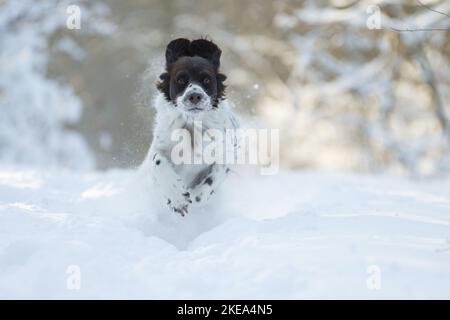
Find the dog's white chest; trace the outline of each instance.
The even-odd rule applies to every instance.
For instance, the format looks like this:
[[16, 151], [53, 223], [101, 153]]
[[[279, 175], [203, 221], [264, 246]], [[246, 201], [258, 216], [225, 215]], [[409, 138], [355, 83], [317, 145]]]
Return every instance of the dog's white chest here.
[[[156, 101], [157, 114], [152, 147], [162, 152], [164, 156], [172, 162], [174, 169], [188, 186], [199, 173], [203, 171], [211, 165], [207, 159], [205, 159], [206, 155], [217, 146], [223, 149], [226, 145], [225, 139], [227, 130], [237, 128], [237, 122], [230, 108], [225, 102], [220, 105], [218, 109], [209, 111], [196, 118], [188, 118], [166, 102], [161, 95]], [[220, 132], [220, 135], [211, 135], [212, 129], [216, 133]]]
[[216, 109], [205, 112], [195, 117], [188, 117], [166, 101], [161, 94], [155, 101], [157, 112], [152, 144], [143, 167], [150, 169], [155, 188], [159, 191], [165, 199], [166, 204], [174, 211], [184, 215], [190, 206], [203, 206], [215, 192], [217, 188], [230, 170], [226, 163], [204, 158], [212, 151], [226, 147], [227, 130], [236, 130], [238, 123], [226, 101], [222, 101]]

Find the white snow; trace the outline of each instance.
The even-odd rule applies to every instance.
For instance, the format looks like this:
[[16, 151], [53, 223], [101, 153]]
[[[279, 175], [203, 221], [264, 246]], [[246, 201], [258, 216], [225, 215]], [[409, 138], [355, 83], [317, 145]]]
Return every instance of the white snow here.
[[[415, 181], [402, 178], [309, 172], [282, 172], [274, 176], [253, 176], [249, 174], [234, 174], [223, 186], [216, 200], [203, 212], [192, 212], [184, 218], [162, 211], [155, 204], [142, 172], [127, 170], [80, 174], [69, 171], [37, 171], [16, 166], [1, 165], [0, 170], [0, 298], [277, 298], [450, 298], [450, 182], [442, 180]], [[79, 290], [71, 290], [66, 284], [74, 265], [81, 273]], [[379, 286], [369, 286], [374, 276]]]

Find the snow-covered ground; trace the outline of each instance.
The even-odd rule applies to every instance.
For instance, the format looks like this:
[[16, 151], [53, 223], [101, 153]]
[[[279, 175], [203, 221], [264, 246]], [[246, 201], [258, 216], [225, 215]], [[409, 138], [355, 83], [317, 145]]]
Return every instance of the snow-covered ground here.
[[[158, 211], [141, 175], [135, 171], [114, 171], [83, 174], [66, 171], [35, 171], [14, 166], [1, 166], [0, 171], [0, 298], [450, 298], [450, 181], [414, 181], [400, 178], [308, 172], [282, 172], [274, 176], [259, 177], [237, 173], [222, 186], [222, 194], [205, 211], [192, 213], [184, 218]], [[72, 277], [79, 272], [80, 288], [70, 286]]]

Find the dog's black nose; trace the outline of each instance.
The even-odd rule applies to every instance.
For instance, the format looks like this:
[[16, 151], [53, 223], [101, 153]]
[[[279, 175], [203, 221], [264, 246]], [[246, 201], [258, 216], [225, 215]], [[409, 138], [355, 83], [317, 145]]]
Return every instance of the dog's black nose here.
[[192, 92], [194, 93], [190, 93], [187, 97], [187, 98], [191, 103], [195, 105], [199, 103], [202, 99], [203, 95], [198, 93]]

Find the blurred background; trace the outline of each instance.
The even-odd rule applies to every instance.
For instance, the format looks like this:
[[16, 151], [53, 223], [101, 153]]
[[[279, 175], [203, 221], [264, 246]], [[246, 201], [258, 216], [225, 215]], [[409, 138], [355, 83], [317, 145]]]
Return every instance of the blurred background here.
[[[228, 96], [240, 114], [265, 126], [280, 129], [280, 158], [282, 167], [292, 169], [336, 170], [421, 176], [447, 176], [450, 172], [450, 0], [373, 1], [337, 0], [332, 1], [192, 0], [128, 0], [54, 1], [0, 0], [0, 160], [1, 164], [103, 170], [115, 167], [129, 168], [139, 166], [150, 144], [154, 112], [151, 103], [157, 77], [163, 70], [165, 45], [171, 40], [180, 37], [197, 38], [207, 36], [222, 48], [222, 71], [228, 75]], [[74, 12], [72, 5], [78, 6], [80, 14], [80, 28], [68, 28], [68, 20]]]

